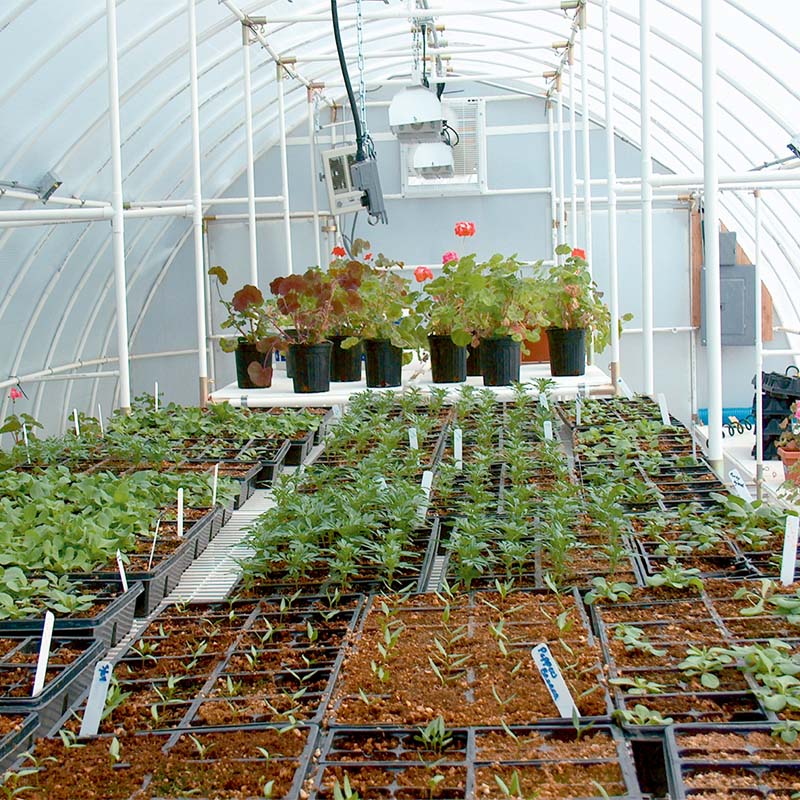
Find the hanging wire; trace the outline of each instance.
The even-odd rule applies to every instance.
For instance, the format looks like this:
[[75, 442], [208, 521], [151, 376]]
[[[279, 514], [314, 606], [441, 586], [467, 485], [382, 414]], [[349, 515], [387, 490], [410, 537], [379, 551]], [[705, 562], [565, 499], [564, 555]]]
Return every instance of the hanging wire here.
[[356, 4], [357, 8], [357, 47], [359, 78], [359, 102], [360, 106], [359, 111], [360, 119], [363, 131], [363, 137], [367, 152], [368, 157], [375, 157], [375, 148], [369, 132], [367, 117], [366, 102], [365, 67], [363, 32], [363, 17], [362, 0], [357, 0]]

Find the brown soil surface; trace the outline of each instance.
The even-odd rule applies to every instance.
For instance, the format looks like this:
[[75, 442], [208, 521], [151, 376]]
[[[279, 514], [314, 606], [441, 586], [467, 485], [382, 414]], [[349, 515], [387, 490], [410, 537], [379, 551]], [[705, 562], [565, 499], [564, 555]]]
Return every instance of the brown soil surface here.
[[539, 800], [555, 798], [594, 797], [601, 794], [593, 782], [599, 783], [610, 797], [626, 795], [625, 785], [621, 770], [617, 764], [578, 764], [554, 763], [537, 766], [496, 766], [478, 770], [476, 776], [476, 798], [496, 798], [504, 796], [495, 777], [499, 776], [508, 786], [516, 770], [525, 797], [535, 797]]
[[756, 731], [743, 734], [718, 732], [689, 735], [680, 735], [677, 740], [682, 759], [710, 761], [725, 761], [800, 760], [800, 743], [789, 744], [770, 734]]

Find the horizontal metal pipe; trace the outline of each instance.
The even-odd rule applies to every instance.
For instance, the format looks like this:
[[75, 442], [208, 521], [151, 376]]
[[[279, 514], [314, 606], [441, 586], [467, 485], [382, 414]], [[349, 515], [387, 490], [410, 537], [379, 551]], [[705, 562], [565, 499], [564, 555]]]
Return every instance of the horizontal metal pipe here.
[[[192, 207], [192, 199], [181, 199], [175, 200], [171, 199], [169, 200], [127, 201], [125, 204], [126, 209], [137, 209], [142, 208], [187, 206]], [[249, 201], [247, 197], [224, 197], [222, 198], [203, 198], [202, 205], [206, 207], [217, 205], [224, 205], [245, 204]], [[256, 203], [275, 203], [282, 202], [283, 198], [281, 194], [274, 196], [257, 196], [255, 199]]]
[[104, 378], [119, 377], [119, 370], [109, 370], [108, 371], [81, 373], [65, 373], [61, 374], [40, 376], [40, 377], [26, 380], [27, 383], [37, 383], [53, 381], [63, 381]]
[[[699, 330], [699, 328], [694, 326], [676, 326], [672, 327], [657, 327], [653, 328], [653, 333], [668, 333], [672, 334], [693, 332]], [[623, 335], [642, 334], [644, 329], [640, 328], [625, 328], [621, 331]]]
[[111, 204], [106, 201], [84, 200], [73, 197], [58, 197], [54, 195], [49, 198], [46, 203], [42, 201], [40, 195], [16, 189], [5, 188], [0, 185], [0, 199], [4, 197], [12, 199], [34, 202], [40, 202], [44, 205], [50, 206], [54, 205], [85, 208], [94, 207], [106, 207]]

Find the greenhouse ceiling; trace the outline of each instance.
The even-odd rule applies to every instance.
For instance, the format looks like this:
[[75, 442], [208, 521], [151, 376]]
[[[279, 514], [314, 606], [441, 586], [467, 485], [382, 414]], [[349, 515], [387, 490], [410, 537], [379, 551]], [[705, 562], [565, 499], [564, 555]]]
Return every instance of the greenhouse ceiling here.
[[[343, 103], [344, 87], [335, 48], [329, 2], [237, 0], [6, 0], [0, 9], [0, 327], [7, 347], [0, 369], [11, 386], [19, 376], [115, 360], [116, 310], [128, 298], [127, 346], [134, 355], [141, 326], [178, 250], [201, 220], [192, 203], [201, 179], [204, 214], [247, 168], [243, 53], [250, 61], [253, 158], [280, 144], [282, 131], [305, 127], [310, 102]], [[544, 0], [408, 0], [338, 2], [344, 47], [355, 89], [409, 84], [415, 61], [414, 24], [432, 26], [436, 39], [429, 63], [452, 85], [467, 80], [543, 97], [560, 88], [565, 108], [575, 107], [603, 127], [611, 110], [616, 135], [641, 146], [640, 10], [649, 10], [650, 156], [680, 177], [670, 191], [702, 191], [704, 175], [704, 129], [701, 6], [715, 17], [719, 218], [737, 231], [746, 250], [754, 252], [754, 180], [779, 181], [763, 192], [763, 272], [784, 327], [800, 327], [798, 191], [788, 144], [800, 129], [800, 106], [794, 78], [800, 71], [796, 26], [787, 24], [786, 3], [756, 3], [749, 0]], [[191, 29], [195, 31], [200, 176], [192, 167]], [[109, 222], [120, 209], [119, 191], [125, 204], [125, 238], [111, 236]], [[113, 272], [115, 241], [126, 255], [125, 292]], [[113, 103], [115, 81], [119, 98], [119, 161], [114, 160]], [[114, 16], [117, 75], [109, 70], [110, 18]], [[61, 181], [44, 206], [41, 197]], [[251, 45], [243, 48], [243, 22]]]

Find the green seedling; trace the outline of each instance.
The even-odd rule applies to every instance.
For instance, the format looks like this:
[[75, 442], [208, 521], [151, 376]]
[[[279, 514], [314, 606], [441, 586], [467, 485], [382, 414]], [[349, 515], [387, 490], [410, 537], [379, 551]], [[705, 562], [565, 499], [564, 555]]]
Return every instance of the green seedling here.
[[440, 714], [430, 722], [423, 728], [419, 728], [417, 734], [414, 739], [424, 745], [426, 749], [435, 754], [439, 755], [452, 743], [453, 739], [452, 735], [446, 727], [444, 719]]

